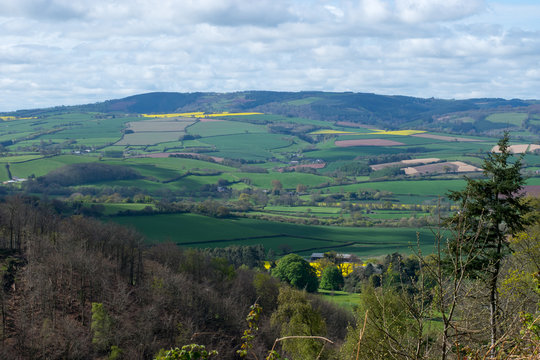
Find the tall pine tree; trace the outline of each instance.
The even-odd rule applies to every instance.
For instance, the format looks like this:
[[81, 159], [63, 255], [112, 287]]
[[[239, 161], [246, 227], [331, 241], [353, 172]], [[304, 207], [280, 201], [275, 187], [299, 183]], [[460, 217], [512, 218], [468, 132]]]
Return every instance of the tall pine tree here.
[[460, 252], [474, 255], [474, 261], [470, 261], [466, 270], [471, 276], [481, 278], [485, 281], [488, 287], [490, 316], [491, 344], [493, 350], [499, 338], [498, 285], [502, 259], [512, 252], [508, 240], [508, 236], [524, 229], [528, 222], [524, 215], [530, 211], [530, 207], [523, 199], [522, 191], [525, 181], [520, 171], [522, 166], [522, 156], [517, 158], [511, 153], [509, 146], [509, 135], [507, 131], [498, 143], [498, 151], [490, 152], [484, 160], [483, 165], [484, 179], [473, 179], [467, 178], [467, 184], [464, 190], [449, 192], [449, 198], [460, 205], [460, 211], [448, 220], [449, 227], [455, 229], [462, 229], [464, 241], [458, 244], [450, 242], [448, 251], [457, 253], [455, 247], [461, 246]]

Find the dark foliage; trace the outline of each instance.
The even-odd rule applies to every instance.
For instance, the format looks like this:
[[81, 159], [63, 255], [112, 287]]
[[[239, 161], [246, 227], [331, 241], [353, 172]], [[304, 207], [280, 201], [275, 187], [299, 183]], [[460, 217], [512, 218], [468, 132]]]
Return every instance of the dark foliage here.
[[[106, 358], [120, 352], [125, 359], [151, 359], [160, 349], [176, 347], [195, 342], [219, 351], [220, 358], [235, 359], [246, 327], [245, 317], [250, 305], [260, 298], [264, 307], [259, 330], [253, 349], [260, 359], [266, 354], [279, 334], [277, 328], [270, 325], [270, 316], [276, 308], [280, 283], [269, 275], [241, 267], [237, 269], [226, 260], [195, 249], [182, 249], [172, 244], [162, 244], [148, 249], [143, 245], [141, 236], [129, 229], [79, 216], [64, 218], [58, 215], [52, 203], [41, 202], [34, 198], [9, 197], [0, 204], [0, 261], [3, 283], [0, 293], [0, 322], [3, 340], [0, 352], [1, 359], [83, 359]], [[335, 340], [343, 339], [346, 323], [352, 319], [343, 311], [321, 302], [314, 306], [328, 325], [328, 336]], [[256, 247], [245, 247], [231, 252], [246, 259], [263, 250]]]
[[67, 186], [85, 184], [104, 181], [135, 179], [142, 177], [139, 173], [134, 170], [127, 167], [98, 163], [79, 163], [77, 164], [70, 164], [54, 170], [44, 176], [38, 178], [39, 183], [47, 185], [54, 185]]

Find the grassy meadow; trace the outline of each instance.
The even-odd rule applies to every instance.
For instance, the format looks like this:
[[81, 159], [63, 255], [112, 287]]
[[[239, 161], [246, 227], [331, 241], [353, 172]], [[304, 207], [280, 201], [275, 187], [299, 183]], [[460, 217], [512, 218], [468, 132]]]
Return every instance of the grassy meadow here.
[[285, 249], [303, 255], [308, 255], [314, 252], [322, 252], [334, 249], [343, 252], [356, 254], [361, 257], [374, 256], [395, 252], [409, 253], [415, 249], [417, 244], [417, 232], [420, 248], [427, 253], [432, 252], [433, 238], [430, 229], [394, 228], [365, 228], [318, 226], [310, 226], [242, 218], [232, 219], [221, 219], [193, 214], [164, 214], [166, 215], [130, 216], [119, 216], [110, 218], [110, 221], [133, 227], [145, 235], [149, 243], [172, 242], [181, 246], [198, 247], [223, 247], [233, 245], [247, 245], [262, 244], [268, 249], [272, 249], [279, 254]]

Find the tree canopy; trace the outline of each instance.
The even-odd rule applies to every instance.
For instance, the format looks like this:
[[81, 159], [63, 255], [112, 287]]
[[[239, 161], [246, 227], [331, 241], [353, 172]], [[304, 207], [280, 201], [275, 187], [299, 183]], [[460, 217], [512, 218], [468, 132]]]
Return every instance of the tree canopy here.
[[278, 263], [276, 267], [272, 272], [273, 275], [295, 287], [300, 289], [304, 289], [309, 292], [315, 292], [318, 288], [318, 281], [315, 270], [309, 263], [300, 256], [296, 254], [289, 254], [282, 258]]
[[322, 271], [321, 279], [320, 288], [326, 290], [342, 290], [344, 283], [344, 278], [340, 269], [335, 266], [330, 266], [326, 268]]

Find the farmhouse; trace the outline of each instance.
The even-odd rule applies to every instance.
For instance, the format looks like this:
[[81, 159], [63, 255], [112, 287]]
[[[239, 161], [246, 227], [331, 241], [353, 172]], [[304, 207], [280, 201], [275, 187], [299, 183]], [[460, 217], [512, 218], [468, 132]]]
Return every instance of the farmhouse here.
[[[335, 255], [339, 262], [353, 262], [358, 259], [352, 255], [350, 254], [339, 254], [339, 253]], [[316, 261], [324, 258], [324, 253], [312, 253], [309, 260], [312, 261]]]

